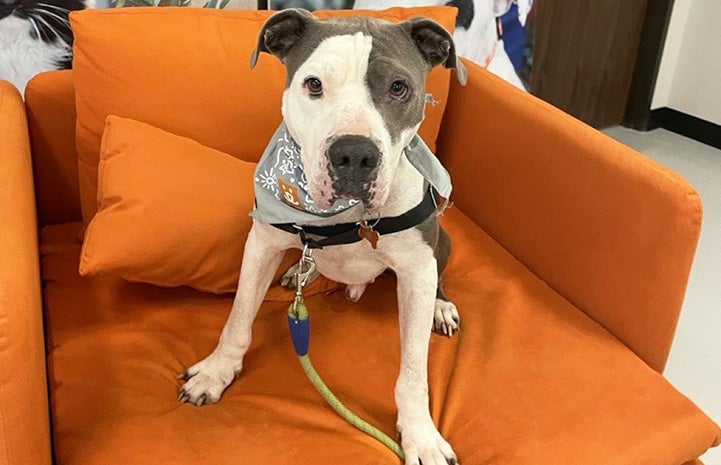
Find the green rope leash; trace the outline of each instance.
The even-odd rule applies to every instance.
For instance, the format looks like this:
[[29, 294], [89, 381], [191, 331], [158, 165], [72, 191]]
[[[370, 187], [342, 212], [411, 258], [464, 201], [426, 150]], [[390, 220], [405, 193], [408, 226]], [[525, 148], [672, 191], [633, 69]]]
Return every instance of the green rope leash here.
[[[309, 276], [315, 267], [309, 252], [305, 250], [303, 255], [299, 272], [296, 276], [297, 287], [295, 299], [288, 309], [288, 322], [292, 340], [300, 362], [308, 378], [324, 399], [336, 412], [353, 426], [376, 439], [387, 447], [404, 461], [404, 456], [401, 446], [390, 437], [349, 410], [332, 392], [322, 379], [315, 369], [308, 354], [310, 327], [308, 311], [303, 301], [302, 290]], [[310, 266], [306, 272], [302, 272], [302, 265], [307, 262]]]

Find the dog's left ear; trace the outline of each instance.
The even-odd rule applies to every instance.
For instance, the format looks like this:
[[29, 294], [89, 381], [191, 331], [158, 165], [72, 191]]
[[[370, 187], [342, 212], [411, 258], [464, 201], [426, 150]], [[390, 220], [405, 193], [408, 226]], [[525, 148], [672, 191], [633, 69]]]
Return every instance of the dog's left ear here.
[[274, 14], [265, 22], [259, 34], [256, 47], [251, 55], [250, 64], [251, 68], [255, 68], [260, 52], [270, 53], [278, 57], [282, 60], [295, 43], [302, 37], [310, 22], [316, 21], [314, 17], [308, 10], [299, 9], [286, 9]]
[[451, 35], [443, 26], [432, 20], [425, 18], [413, 18], [400, 24], [409, 34], [423, 57], [433, 67], [442, 63], [445, 68], [454, 68], [458, 81], [464, 86], [467, 81], [467, 70], [456, 54], [455, 44]]

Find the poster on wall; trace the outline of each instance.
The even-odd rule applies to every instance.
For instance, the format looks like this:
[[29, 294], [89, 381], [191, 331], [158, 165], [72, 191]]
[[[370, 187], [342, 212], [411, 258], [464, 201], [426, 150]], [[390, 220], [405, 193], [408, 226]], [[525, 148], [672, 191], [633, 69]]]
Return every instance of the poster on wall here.
[[454, 38], [458, 54], [473, 61], [521, 89], [525, 90], [529, 88], [532, 64], [533, 30], [533, 21], [534, 17], [533, 0], [431, 0], [427, 1], [411, 0], [269, 0], [269, 8], [276, 10], [288, 8], [303, 8], [311, 11], [322, 9], [366, 9], [379, 10], [396, 6], [403, 7], [433, 5], [451, 5], [459, 9]]
[[235, 8], [250, 9], [255, 9], [257, 6], [257, 0], [97, 0], [99, 7], [114, 7], [137, 6], [182, 6], [221, 9], [231, 9]]

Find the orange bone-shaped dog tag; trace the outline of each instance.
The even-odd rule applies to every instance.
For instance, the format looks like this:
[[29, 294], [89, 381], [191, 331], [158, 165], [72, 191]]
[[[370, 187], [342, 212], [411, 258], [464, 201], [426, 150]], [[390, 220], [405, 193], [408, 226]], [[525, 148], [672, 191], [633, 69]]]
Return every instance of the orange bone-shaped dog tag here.
[[359, 236], [364, 239], [368, 241], [373, 249], [377, 249], [377, 243], [380, 236], [378, 232], [371, 227], [366, 220], [363, 220], [360, 225], [360, 228], [358, 232]]

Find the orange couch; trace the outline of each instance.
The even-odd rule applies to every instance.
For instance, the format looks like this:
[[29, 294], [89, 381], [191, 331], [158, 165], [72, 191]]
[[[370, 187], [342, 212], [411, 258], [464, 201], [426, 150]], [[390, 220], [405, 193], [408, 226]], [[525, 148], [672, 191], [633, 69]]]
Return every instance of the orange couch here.
[[[445, 277], [446, 291], [463, 315], [463, 329], [454, 339], [432, 336], [429, 365], [431, 412], [442, 433], [453, 444], [462, 464], [680, 465], [701, 463], [697, 458], [721, 439], [719, 427], [661, 376], [678, 318], [701, 223], [701, 205], [695, 190], [679, 176], [531, 96], [522, 93], [468, 62], [469, 82], [464, 89], [453, 81], [436, 151], [453, 176], [455, 205], [442, 219], [455, 245]], [[185, 288], [165, 289], [108, 277], [84, 278], [78, 275], [80, 211], [75, 133], [75, 104], [72, 71], [41, 74], [29, 84], [25, 103], [9, 83], [0, 82], [0, 374], [0, 464], [17, 465], [58, 465], [153, 464], [371, 464], [400, 462], [393, 454], [340, 419], [308, 384], [296, 359], [283, 321], [290, 294], [274, 288], [260, 310], [242, 376], [228, 389], [219, 404], [198, 408], [176, 402], [177, 372], [212, 351], [233, 299]], [[348, 303], [339, 292], [315, 295], [307, 301], [314, 314], [312, 357], [320, 373], [347, 405], [391, 434], [394, 430], [393, 388], [399, 357], [393, 276], [384, 276], [372, 285], [359, 303]]]

